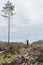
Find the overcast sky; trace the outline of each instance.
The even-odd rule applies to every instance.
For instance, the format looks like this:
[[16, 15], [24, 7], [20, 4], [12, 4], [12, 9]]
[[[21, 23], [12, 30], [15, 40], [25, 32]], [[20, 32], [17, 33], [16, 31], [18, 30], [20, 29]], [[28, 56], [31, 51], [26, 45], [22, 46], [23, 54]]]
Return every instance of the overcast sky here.
[[[42, 40], [43, 38], [43, 0], [9, 0], [11, 1], [14, 6], [15, 4], [15, 8], [14, 12], [16, 13], [13, 17], [12, 15], [11, 21], [10, 25], [11, 23], [11, 31], [10, 36], [11, 34], [10, 39], [10, 41], [25, 41], [27, 38], [30, 42], [38, 40]], [[8, 22], [6, 18], [4, 18], [1, 16], [2, 12], [1, 13], [2, 8], [4, 5], [8, 0], [0, 0], [0, 40], [3, 41], [1, 40], [6, 41], [7, 41], [7, 36], [8, 38], [7, 34], [8, 36], [8, 28], [7, 25], [8, 27]]]

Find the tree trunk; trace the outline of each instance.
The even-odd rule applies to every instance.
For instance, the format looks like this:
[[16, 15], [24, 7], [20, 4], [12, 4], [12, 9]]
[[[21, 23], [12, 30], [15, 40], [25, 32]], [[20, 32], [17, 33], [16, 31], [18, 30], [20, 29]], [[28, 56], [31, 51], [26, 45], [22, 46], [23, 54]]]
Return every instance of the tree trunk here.
[[8, 46], [10, 42], [10, 13], [8, 13]]

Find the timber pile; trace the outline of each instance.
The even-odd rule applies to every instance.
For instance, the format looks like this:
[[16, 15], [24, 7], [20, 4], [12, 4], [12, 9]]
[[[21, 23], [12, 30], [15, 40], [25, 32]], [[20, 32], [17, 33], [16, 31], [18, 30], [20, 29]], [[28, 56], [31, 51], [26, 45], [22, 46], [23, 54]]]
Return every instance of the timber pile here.
[[40, 47], [32, 47], [31, 49], [27, 49], [27, 53], [25, 50], [26, 53], [20, 56], [19, 57], [18, 59], [13, 61], [14, 62], [2, 64], [3, 65], [43, 65], [43, 49]]

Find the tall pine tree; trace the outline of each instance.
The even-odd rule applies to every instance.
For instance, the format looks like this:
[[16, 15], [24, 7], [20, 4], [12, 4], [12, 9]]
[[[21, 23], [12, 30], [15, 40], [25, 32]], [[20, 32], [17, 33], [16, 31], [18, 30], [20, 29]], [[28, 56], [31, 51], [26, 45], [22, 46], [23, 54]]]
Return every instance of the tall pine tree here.
[[8, 0], [8, 1], [3, 8], [2, 12], [4, 12], [4, 15], [1, 16], [8, 18], [8, 44], [9, 46], [10, 38], [10, 17], [15, 14], [13, 13], [14, 9], [15, 5], [14, 7], [11, 2]]

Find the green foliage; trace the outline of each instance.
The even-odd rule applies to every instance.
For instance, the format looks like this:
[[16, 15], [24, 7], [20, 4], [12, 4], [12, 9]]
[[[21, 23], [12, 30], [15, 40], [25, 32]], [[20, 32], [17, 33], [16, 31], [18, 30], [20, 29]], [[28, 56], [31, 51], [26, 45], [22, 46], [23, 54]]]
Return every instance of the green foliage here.
[[4, 5], [3, 9], [8, 12], [12, 12], [13, 11], [15, 6], [12, 5], [10, 1], [8, 1], [6, 5], [5, 3], [5, 7]]
[[10, 17], [11, 16], [16, 14], [14, 13], [13, 12], [15, 5], [14, 7], [10, 1], [8, 1], [5, 5], [2, 10], [3, 13], [4, 11], [4, 16], [2, 13], [2, 16], [7, 18], [9, 13], [10, 13]]
[[8, 1], [6, 5], [5, 3], [6, 6], [2, 8], [7, 9], [14, 10], [14, 5], [13, 7], [10, 1]]

